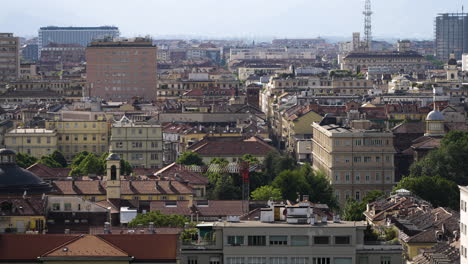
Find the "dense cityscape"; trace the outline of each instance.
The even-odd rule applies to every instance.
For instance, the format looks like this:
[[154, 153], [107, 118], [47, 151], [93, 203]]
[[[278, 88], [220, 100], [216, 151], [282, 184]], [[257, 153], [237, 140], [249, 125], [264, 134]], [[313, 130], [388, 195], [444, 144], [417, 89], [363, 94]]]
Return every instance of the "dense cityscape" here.
[[227, 264], [426, 264], [468, 263], [468, 115], [468, 13], [441, 10], [433, 19], [434, 38], [385, 40], [374, 37], [372, 0], [363, 0], [361, 11], [353, 16], [363, 24], [340, 42], [325, 37], [275, 38], [270, 41], [234, 38], [167, 39], [148, 36], [126, 37], [117, 25], [73, 26], [37, 25], [35, 37], [24, 37], [12, 32], [0, 32], [0, 263], [128, 263]]

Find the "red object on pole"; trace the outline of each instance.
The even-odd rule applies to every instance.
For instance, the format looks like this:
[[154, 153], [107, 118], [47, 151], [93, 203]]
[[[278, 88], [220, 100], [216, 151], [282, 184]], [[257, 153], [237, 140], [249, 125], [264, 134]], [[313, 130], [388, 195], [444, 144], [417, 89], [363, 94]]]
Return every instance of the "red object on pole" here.
[[249, 180], [249, 166], [248, 162], [242, 162], [241, 164], [240, 173], [242, 177], [243, 182], [249, 182], [250, 178]]

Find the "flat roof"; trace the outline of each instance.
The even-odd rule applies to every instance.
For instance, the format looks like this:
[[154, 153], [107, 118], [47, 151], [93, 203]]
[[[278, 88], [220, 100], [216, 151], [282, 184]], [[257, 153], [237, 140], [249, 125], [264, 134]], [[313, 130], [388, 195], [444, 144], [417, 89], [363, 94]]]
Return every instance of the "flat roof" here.
[[66, 27], [52, 26], [49, 26], [45, 27], [40, 27], [40, 30], [119, 30], [119, 28], [114, 26], [107, 26], [89, 27], [72, 27], [74, 26]]
[[274, 227], [285, 228], [320, 228], [329, 227], [333, 228], [346, 227], [366, 227], [366, 221], [356, 221], [358, 222], [350, 221], [341, 221], [337, 223], [329, 221], [325, 224], [323, 223], [319, 223], [314, 225], [308, 224], [290, 224], [284, 221], [279, 221], [270, 223], [266, 222], [256, 221], [251, 221], [229, 222], [212, 222], [213, 227], [224, 227], [243, 228], [266, 227], [270, 228]]

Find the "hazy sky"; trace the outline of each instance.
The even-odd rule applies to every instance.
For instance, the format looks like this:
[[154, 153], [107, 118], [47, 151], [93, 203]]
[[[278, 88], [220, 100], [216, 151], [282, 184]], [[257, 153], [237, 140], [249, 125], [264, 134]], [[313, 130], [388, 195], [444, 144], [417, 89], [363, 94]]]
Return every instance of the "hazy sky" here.
[[[353, 31], [363, 32], [363, 14], [364, 0], [194, 0], [80, 0], [76, 1], [60, 0], [31, 0], [13, 1], [1, 0], [0, 32], [12, 32], [19, 36], [36, 36], [39, 27], [51, 25], [62, 26], [83, 26], [114, 25], [119, 27], [123, 36], [131, 37], [141, 35], [163, 36], [180, 35], [219, 37], [250, 37], [258, 38], [263, 36], [283, 38], [329, 36], [339, 36], [350, 37]], [[374, 13], [372, 17], [373, 35], [377, 37], [396, 38], [413, 38], [428, 39], [433, 38], [433, 21], [436, 13], [461, 11], [463, 0], [372, 0], [372, 9]]]

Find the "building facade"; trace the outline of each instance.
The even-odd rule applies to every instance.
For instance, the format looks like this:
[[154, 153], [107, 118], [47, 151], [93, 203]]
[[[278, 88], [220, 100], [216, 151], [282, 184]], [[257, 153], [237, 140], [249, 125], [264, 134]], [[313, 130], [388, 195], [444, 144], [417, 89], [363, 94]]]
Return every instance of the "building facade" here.
[[92, 41], [96, 39], [102, 39], [106, 37], [113, 37], [111, 38], [119, 37], [120, 33], [118, 27], [107, 26], [97, 27], [63, 27], [50, 26], [46, 27], [40, 27], [38, 34], [38, 40], [39, 58], [42, 48], [52, 43], [63, 44], [78, 44], [81, 46], [85, 47]]
[[[356, 263], [365, 264], [375, 263], [390, 264], [402, 264], [401, 245], [370, 245], [363, 236], [367, 225], [363, 222], [351, 222], [331, 221], [310, 216], [313, 222], [293, 223], [293, 220], [304, 219], [312, 212], [312, 208], [291, 206], [287, 208], [287, 219], [273, 221], [273, 212], [270, 208], [261, 210], [261, 221], [241, 221], [231, 218], [233, 222], [222, 222], [206, 223], [197, 225], [199, 241], [182, 241], [181, 252], [181, 259], [183, 264], [202, 263], [214, 263], [237, 264], [251, 263], [268, 264], [352, 264]], [[271, 220], [263, 220], [264, 212], [271, 213]]]
[[455, 53], [456, 59], [461, 59], [462, 54], [468, 51], [468, 14], [464, 13], [446, 13], [440, 14], [435, 18], [435, 43], [436, 51], [435, 49], [436, 56], [439, 60], [448, 61], [450, 53]]
[[20, 55], [19, 57], [20, 49], [20, 42], [18, 37], [14, 37], [12, 33], [0, 33], [0, 81], [8, 81], [13, 80], [19, 78], [20, 60]]
[[107, 121], [103, 120], [87, 121], [71, 121], [55, 120], [53, 121], [46, 121], [46, 128], [50, 130], [56, 130], [57, 136], [57, 147], [60, 152], [62, 152], [67, 160], [71, 160], [78, 152], [87, 151], [93, 153], [96, 155], [100, 155], [108, 151], [108, 138], [109, 130]]
[[468, 201], [468, 187], [466, 186], [459, 186], [460, 190], [460, 254], [461, 264], [468, 264], [468, 237], [467, 233], [468, 219], [467, 207]]
[[88, 92], [87, 96], [98, 97], [108, 100], [110, 99], [116, 101], [128, 100], [133, 97], [138, 96], [148, 100], [156, 100], [157, 75], [156, 74], [157, 48], [152, 44], [151, 39], [137, 38], [132, 41], [128, 40], [124, 41], [106, 41], [92, 42], [86, 49], [87, 75], [87, 88]]
[[427, 60], [421, 55], [413, 51], [399, 52], [395, 51], [393, 52], [353, 52], [344, 57], [341, 66], [341, 70], [348, 70], [354, 72], [358, 72], [367, 71], [372, 72], [376, 70], [385, 68], [385, 72], [392, 74], [416, 72], [420, 73], [426, 71]]
[[27, 153], [27, 154], [37, 158], [40, 158], [45, 155], [49, 155], [53, 153], [57, 148], [57, 134], [54, 130], [42, 129], [24, 129], [19, 128], [9, 131], [5, 136], [5, 144], [8, 149], [16, 150], [16, 152]]
[[135, 123], [124, 116], [120, 121], [114, 123], [111, 129], [110, 148], [110, 152], [117, 154], [123, 159], [129, 162], [134, 168], [161, 168], [163, 165], [163, 138], [162, 129], [160, 125], [149, 124], [145, 123]]
[[366, 196], [367, 192], [374, 190], [380, 190], [389, 194], [395, 183], [394, 175], [395, 169], [393, 160], [395, 152], [393, 144], [393, 134], [390, 132], [384, 132], [373, 130], [347, 128], [336, 125], [327, 125], [321, 126], [317, 123], [313, 123], [313, 135], [312, 144], [313, 168], [324, 172], [329, 178], [335, 189], [336, 198], [342, 205], [350, 198], [360, 201]]

